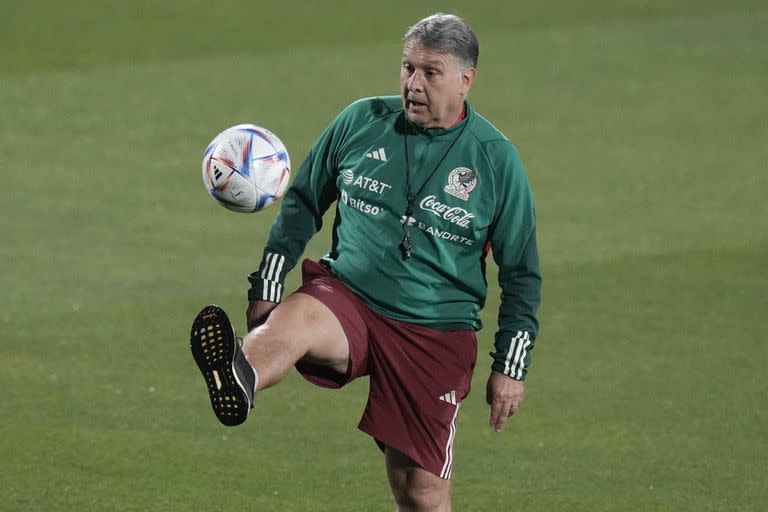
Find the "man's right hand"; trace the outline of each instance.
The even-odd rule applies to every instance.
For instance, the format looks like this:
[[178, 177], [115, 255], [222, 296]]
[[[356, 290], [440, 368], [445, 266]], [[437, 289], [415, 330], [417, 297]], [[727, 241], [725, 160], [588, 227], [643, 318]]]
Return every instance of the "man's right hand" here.
[[257, 300], [255, 301], [250, 301], [246, 313], [247, 327], [249, 332], [254, 329], [260, 326], [265, 322], [272, 310], [280, 304], [275, 302]]

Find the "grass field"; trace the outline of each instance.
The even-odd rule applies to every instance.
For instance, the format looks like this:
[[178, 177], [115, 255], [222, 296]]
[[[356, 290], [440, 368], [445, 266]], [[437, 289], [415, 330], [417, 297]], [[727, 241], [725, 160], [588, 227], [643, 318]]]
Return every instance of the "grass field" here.
[[[0, 511], [106, 511], [393, 511], [381, 457], [371, 440], [354, 429], [365, 402], [367, 382], [357, 382], [339, 393], [315, 389], [293, 374], [281, 386], [258, 396], [258, 412], [243, 428], [227, 429], [217, 423], [188, 348], [189, 324], [200, 306], [216, 301], [243, 324], [247, 273], [256, 267], [275, 209], [252, 215], [235, 215], [212, 203], [203, 188], [198, 165], [203, 148], [216, 132], [239, 121], [266, 125], [281, 136], [297, 166], [315, 137], [338, 110], [357, 97], [396, 92], [401, 32], [412, 22], [438, 9], [459, 12], [477, 29], [481, 45], [480, 67], [470, 101], [516, 143], [527, 165], [537, 202], [544, 287], [540, 336], [527, 386], [527, 402], [501, 435], [491, 432], [483, 399], [498, 292], [491, 292], [473, 391], [461, 411], [454, 473], [454, 507], [460, 511], [764, 511], [768, 506], [768, 348], [768, 8], [759, 1], [684, 1], [342, 2], [324, 4], [287, 0], [266, 8], [247, 1], [0, 1], [0, 155], [5, 183], [0, 197]], [[313, 239], [307, 254], [319, 256], [329, 243], [326, 232]]]

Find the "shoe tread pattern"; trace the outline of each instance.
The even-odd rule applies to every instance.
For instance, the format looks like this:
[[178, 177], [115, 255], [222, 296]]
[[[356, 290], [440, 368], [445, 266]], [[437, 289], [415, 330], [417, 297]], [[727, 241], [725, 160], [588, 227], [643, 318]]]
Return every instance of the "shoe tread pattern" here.
[[229, 426], [239, 425], [246, 420], [249, 408], [248, 399], [244, 391], [239, 385], [235, 377], [232, 363], [237, 345], [237, 341], [229, 320], [225, 312], [217, 306], [211, 305], [202, 309], [193, 322], [190, 337], [190, 347], [196, 363], [206, 382], [213, 412], [222, 424]]

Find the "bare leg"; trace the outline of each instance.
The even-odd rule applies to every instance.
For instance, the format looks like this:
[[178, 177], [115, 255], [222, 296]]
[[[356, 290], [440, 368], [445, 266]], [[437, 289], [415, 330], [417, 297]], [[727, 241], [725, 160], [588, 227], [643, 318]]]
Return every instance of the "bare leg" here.
[[327, 306], [310, 295], [295, 292], [272, 311], [265, 324], [253, 330], [244, 338], [242, 349], [248, 361], [256, 370], [259, 376], [258, 389], [268, 388], [280, 382], [300, 359], [323, 365], [342, 373], [346, 371], [349, 361], [349, 347], [347, 338], [339, 321]]
[[444, 480], [418, 466], [414, 461], [404, 454], [390, 447], [386, 447], [385, 452], [386, 465], [389, 482], [398, 508], [398, 512], [450, 512], [451, 507], [450, 498], [450, 480]]

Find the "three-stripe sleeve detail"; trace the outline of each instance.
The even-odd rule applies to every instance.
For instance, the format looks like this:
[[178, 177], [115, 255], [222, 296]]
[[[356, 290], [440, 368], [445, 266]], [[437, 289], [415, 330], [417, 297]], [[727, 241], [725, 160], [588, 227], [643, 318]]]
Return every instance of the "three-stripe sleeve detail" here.
[[525, 366], [525, 362], [531, 342], [529, 333], [526, 331], [517, 331], [515, 337], [511, 340], [508, 352], [505, 361], [504, 374], [519, 380], [523, 377], [523, 373]]
[[263, 263], [260, 276], [263, 280], [262, 300], [274, 302], [279, 302], [282, 296], [283, 290], [283, 286], [281, 283], [282, 271], [285, 261], [285, 257], [276, 253], [267, 253]]

